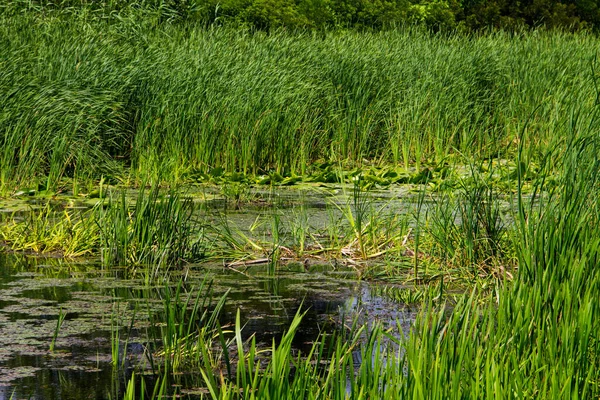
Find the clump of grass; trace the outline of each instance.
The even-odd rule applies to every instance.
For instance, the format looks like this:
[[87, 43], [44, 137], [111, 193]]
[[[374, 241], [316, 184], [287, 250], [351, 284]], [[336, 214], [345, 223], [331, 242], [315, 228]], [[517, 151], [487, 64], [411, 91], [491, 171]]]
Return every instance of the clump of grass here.
[[180, 265], [184, 262], [194, 261], [204, 257], [204, 249], [199, 224], [194, 219], [194, 204], [192, 200], [184, 198], [174, 189], [163, 194], [158, 187], [154, 186], [149, 189], [141, 188], [136, 197], [134, 205], [129, 201], [124, 190], [109, 200], [108, 205], [99, 210], [100, 220], [103, 262], [114, 265], [151, 265], [159, 267]]
[[[507, 227], [508, 212], [502, 213], [502, 193], [496, 186], [492, 176], [494, 172], [493, 168], [483, 175], [476, 166], [471, 166], [471, 176], [460, 179], [458, 192], [445, 192], [432, 196], [432, 209], [427, 222], [426, 242], [427, 252], [441, 263], [445, 263], [452, 267], [462, 269], [464, 273], [474, 276], [481, 274], [487, 275], [495, 271], [498, 266], [505, 264], [505, 270], [515, 262], [510, 260], [516, 256], [509, 254], [512, 248]], [[508, 210], [508, 200], [504, 201]]]
[[213, 351], [217, 344], [227, 347], [224, 338], [225, 333], [218, 322], [227, 298], [229, 291], [218, 297], [214, 297], [211, 282], [204, 280], [198, 288], [192, 288], [188, 292], [184, 283], [181, 279], [174, 288], [165, 285], [163, 293], [163, 311], [150, 315], [150, 320], [153, 321], [154, 327], [151, 334], [154, 342], [155, 350], [154, 368], [156, 372], [176, 373], [209, 365], [214, 366], [219, 365], [221, 358]]
[[29, 251], [37, 253], [57, 253], [66, 257], [76, 257], [101, 254], [104, 263], [132, 266], [152, 265], [158, 268], [168, 266], [177, 266], [204, 258], [206, 249], [204, 245], [201, 222], [194, 216], [195, 207], [192, 199], [183, 197], [175, 188], [163, 193], [156, 185], [149, 189], [143, 188], [137, 192], [135, 201], [129, 199], [124, 190], [109, 198], [107, 202], [100, 201], [90, 209], [81, 211], [73, 211], [67, 210], [55, 211], [48, 202], [42, 209], [23, 212], [21, 216], [13, 215], [7, 222], [3, 222], [0, 232], [0, 240], [15, 251]]
[[23, 218], [13, 215], [8, 222], [2, 224], [0, 231], [0, 239], [14, 251], [29, 251], [37, 253], [55, 253], [67, 257], [79, 257], [93, 254], [97, 249], [100, 242], [100, 232], [93, 212], [64, 210], [60, 211], [53, 210], [48, 203], [40, 210], [32, 210], [23, 213]]
[[341, 219], [336, 222], [332, 221], [329, 229], [330, 249], [344, 257], [359, 260], [365, 260], [379, 257], [389, 252], [397, 252], [401, 250], [403, 240], [408, 228], [406, 219], [402, 215], [398, 215], [385, 211], [386, 204], [375, 206], [372, 198], [359, 175], [355, 177], [351, 191], [345, 204], [340, 204], [334, 201], [329, 202], [341, 215]]
[[[164, 399], [168, 398], [167, 383], [167, 379], [157, 379], [154, 385], [153, 391], [151, 393], [147, 393], [146, 381], [144, 380], [143, 376], [136, 378], [135, 370], [127, 382], [126, 388], [123, 394], [122, 400], [144, 400], [148, 398], [153, 399]], [[136, 395], [136, 389], [139, 396], [138, 398]], [[175, 394], [172, 398], [177, 398]], [[137, 383], [139, 379], [139, 385]]]

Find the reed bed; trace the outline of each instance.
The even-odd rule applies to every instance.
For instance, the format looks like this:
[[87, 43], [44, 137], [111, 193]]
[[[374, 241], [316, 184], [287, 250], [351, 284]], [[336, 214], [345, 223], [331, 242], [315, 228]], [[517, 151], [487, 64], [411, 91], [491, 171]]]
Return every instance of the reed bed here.
[[[198, 385], [205, 387], [203, 397], [214, 399], [276, 398], [335, 399], [406, 399], [522, 398], [549, 399], [561, 398], [596, 399], [600, 394], [600, 339], [598, 335], [600, 275], [597, 267], [600, 254], [600, 209], [599, 205], [600, 167], [597, 157], [600, 143], [596, 135], [569, 139], [562, 150], [553, 152], [553, 166], [561, 171], [558, 181], [548, 185], [547, 176], [536, 182], [536, 187], [543, 195], [531, 201], [518, 190], [516, 222], [511, 228], [517, 237], [518, 273], [513, 281], [499, 280], [492, 291], [476, 286], [457, 298], [457, 303], [436, 304], [431, 293], [425, 295], [423, 310], [408, 336], [403, 335], [401, 329], [384, 328], [380, 325], [342, 327], [331, 336], [323, 335], [305, 354], [292, 353], [290, 345], [302, 318], [300, 311], [280, 341], [273, 341], [266, 360], [259, 360], [258, 355], [263, 352], [252, 338], [244, 343], [241, 332], [242, 326], [238, 313], [233, 340], [216, 350], [217, 354], [229, 351], [227, 373], [218, 362], [201, 365]], [[125, 397], [141, 393], [144, 387], [151, 391], [140, 378], [133, 378]], [[161, 375], [160, 383], [171, 378]], [[178, 395], [163, 389], [162, 394]], [[230, 363], [235, 364], [234, 374], [229, 367]]]
[[598, 99], [596, 90], [598, 38], [593, 35], [535, 31], [521, 34], [493, 33], [484, 35], [434, 34], [414, 27], [377, 33], [335, 32], [322, 34], [277, 32], [268, 34], [228, 28], [207, 29], [190, 23], [160, 23], [150, 17], [106, 19], [94, 15], [49, 13], [0, 14], [0, 95], [4, 101], [0, 118], [0, 187], [5, 194], [22, 187], [55, 190], [70, 182], [95, 182], [104, 177], [107, 183], [140, 181], [150, 179], [177, 182], [201, 179], [207, 173], [233, 172], [251, 174], [305, 175], [318, 161], [347, 165], [396, 163], [408, 167], [446, 163], [458, 155], [483, 158], [512, 158], [516, 152], [519, 132], [526, 128], [523, 162], [535, 169], [545, 148], [567, 134], [574, 118], [585, 125]]
[[[361, 261], [379, 256], [390, 264], [409, 250], [414, 263], [403, 271], [416, 281], [435, 262], [445, 275], [460, 273], [472, 282], [463, 297], [442, 306], [443, 281], [431, 289], [397, 296], [423, 300], [424, 309], [408, 337], [381, 327], [354, 327], [320, 339], [307, 354], [292, 354], [290, 345], [301, 318], [300, 312], [280, 342], [274, 342], [267, 360], [254, 341], [243, 343], [239, 317], [233, 335], [221, 329], [216, 318], [226, 299], [218, 300], [215, 314], [210, 315], [200, 297], [184, 296], [180, 286], [165, 298], [164, 325], [155, 338], [163, 350], [156, 353], [158, 384], [148, 386], [140, 373], [127, 386], [126, 399], [173, 395], [170, 385], [186, 366], [193, 365], [202, 395], [215, 399], [244, 398], [433, 398], [598, 398], [600, 394], [600, 271], [600, 169], [599, 78], [596, 60], [598, 40], [594, 35], [536, 31], [522, 34], [437, 35], [415, 28], [376, 33], [263, 33], [136, 18], [105, 19], [82, 13], [67, 16], [51, 13], [0, 14], [0, 94], [0, 192], [8, 193], [23, 187], [54, 191], [70, 182], [74, 192], [80, 183], [184, 182], [222, 174], [268, 174], [272, 179], [306, 174], [315, 165], [401, 164], [406, 168], [476, 161], [477, 165], [455, 192], [437, 198], [432, 213], [422, 208], [425, 192], [419, 198], [413, 231], [406, 220], [386, 217], [369, 206], [365, 192], [357, 184], [347, 205], [334, 205], [345, 223], [330, 224], [328, 239], [317, 251], [351, 256]], [[202, 230], [206, 221], [194, 220], [193, 204], [174, 191], [167, 193], [153, 188], [131, 203], [123, 193], [85, 213], [46, 210], [19, 220], [3, 222], [0, 239], [15, 250], [61, 251], [66, 255], [104, 254], [109, 263], [165, 268], [211, 255]], [[293, 246], [285, 249], [279, 214], [273, 213], [269, 241], [251, 238], [225, 221], [211, 230], [213, 241], [240, 259], [265, 252], [273, 275], [284, 250], [305, 257], [312, 254], [310, 226], [301, 211], [290, 228]], [[483, 159], [498, 164], [505, 158], [517, 167], [501, 182], [513, 192], [508, 211], [501, 211], [495, 170], [484, 168]], [[229, 256], [217, 248], [221, 260]]]

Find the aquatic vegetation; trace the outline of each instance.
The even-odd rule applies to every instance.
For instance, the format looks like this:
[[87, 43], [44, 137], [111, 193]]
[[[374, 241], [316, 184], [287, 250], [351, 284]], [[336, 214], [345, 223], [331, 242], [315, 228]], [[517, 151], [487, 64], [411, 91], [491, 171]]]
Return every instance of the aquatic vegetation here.
[[52, 339], [49, 350], [52, 354], [54, 351], [56, 340], [60, 331], [61, 327], [66, 315], [66, 313], [61, 309], [59, 312], [57, 320], [56, 327], [53, 334]]
[[48, 204], [39, 211], [32, 210], [23, 215], [22, 219], [14, 216], [6, 221], [0, 221], [0, 240], [12, 249], [20, 251], [30, 251], [38, 253], [55, 253], [67, 257], [78, 257], [93, 254], [97, 248], [100, 238], [99, 230], [93, 215], [81, 210], [71, 210], [55, 211]]
[[[594, 398], [600, 392], [598, 363], [599, 345], [596, 327], [600, 310], [596, 301], [600, 276], [596, 267], [599, 247], [597, 237], [599, 213], [598, 202], [598, 138], [593, 136], [569, 139], [561, 153], [553, 152], [554, 159], [563, 169], [559, 185], [535, 201], [519, 196], [519, 220], [516, 226], [521, 238], [518, 242], [519, 272], [513, 284], [496, 288], [495, 301], [481, 302], [476, 291], [458, 303], [449, 315], [441, 311], [436, 317], [433, 309], [409, 338], [406, 354], [415, 395], [450, 393], [456, 397], [465, 396], [479, 398], [491, 395], [545, 398], [567, 397]], [[541, 178], [538, 189], [543, 191], [546, 181]]]
[[[341, 247], [339, 251], [342, 256], [354, 260], [361, 260], [376, 259], [391, 253], [402, 253], [405, 249], [404, 245], [406, 237], [409, 233], [408, 219], [406, 215], [387, 209], [393, 200], [387, 200], [384, 204], [374, 205], [369, 194], [356, 187], [353, 191], [351, 207], [342, 208], [343, 222], [347, 222], [350, 233], [345, 232], [339, 239]], [[361, 190], [361, 194], [356, 194], [357, 190]]]
[[205, 257], [206, 249], [203, 242], [202, 223], [194, 219], [195, 204], [175, 189], [164, 193], [154, 185], [151, 189], [142, 188], [137, 192], [135, 202], [128, 198], [124, 190], [108, 197], [107, 203], [101, 199], [91, 209], [54, 211], [48, 202], [40, 211], [32, 210], [24, 214], [23, 219], [13, 217], [2, 223], [0, 231], [0, 240], [15, 251], [29, 251], [37, 253], [57, 253], [66, 257], [77, 257], [100, 254], [104, 263], [132, 266], [151, 265], [161, 268], [180, 265], [185, 262], [197, 261]]
[[[86, 296], [68, 289], [74, 285], [82, 292], [93, 278], [81, 268], [49, 261], [45, 270], [24, 262], [1, 289], [0, 331], [20, 334], [1, 339], [0, 371], [12, 360], [47, 356], [40, 368], [63, 372], [89, 368], [90, 360], [62, 361], [60, 349], [84, 343], [101, 330], [94, 370], [111, 369], [111, 397], [140, 398], [189, 395], [217, 399], [240, 398], [597, 398], [600, 394], [600, 304], [600, 232], [600, 133], [596, 60], [597, 36], [538, 31], [519, 34], [441, 35], [410, 28], [381, 32], [265, 33], [162, 22], [55, 13], [0, 14], [0, 95], [5, 100], [0, 117], [0, 192], [20, 198], [15, 209], [3, 200], [0, 233], [3, 250], [68, 257], [93, 256], [96, 274], [115, 275], [93, 283], [105, 291]], [[404, 326], [336, 318], [328, 311], [296, 310], [302, 296], [316, 308], [343, 305], [327, 301], [350, 289], [349, 277], [384, 281], [380, 294], [420, 309], [409, 335]], [[313, 189], [320, 204], [278, 200], [278, 190], [287, 185]], [[179, 182], [213, 192], [201, 199], [189, 196]], [[208, 283], [217, 268], [226, 276], [214, 296]], [[310, 317], [320, 334], [303, 336], [300, 325]], [[32, 378], [35, 370], [14, 368], [14, 379]], [[68, 189], [68, 202], [45, 197]], [[251, 281], [259, 290], [232, 284], [236, 279]], [[328, 264], [335, 273], [323, 274], [319, 265]], [[131, 303], [115, 308], [121, 296]], [[358, 308], [362, 300], [343, 298]], [[237, 300], [232, 309], [226, 306], [226, 298]], [[40, 298], [23, 296], [33, 290]]]
[[[491, 179], [494, 169], [492, 168], [484, 175], [472, 166], [472, 176], [461, 179], [458, 191], [441, 193], [430, 198], [433, 205], [426, 227], [425, 252], [438, 259], [437, 263], [445, 263], [464, 270], [464, 273], [473, 276], [480, 274], [488, 274], [503, 264], [502, 268], [510, 273], [514, 266], [516, 256], [513, 245], [510, 240], [507, 224], [511, 223], [510, 206], [506, 198]], [[502, 201], [505, 205], [502, 212]]]
[[[292, 344], [302, 321], [303, 315], [299, 310], [286, 332], [279, 341], [273, 340], [270, 349], [260, 349], [254, 337], [250, 338], [247, 342], [243, 340], [240, 313], [236, 313], [235, 334], [234, 338], [238, 354], [230, 354], [229, 358], [236, 361], [234, 372], [228, 370], [227, 377], [213, 365], [207, 365], [201, 369], [202, 383], [205, 388], [203, 392], [214, 399], [246, 398], [249, 392], [255, 398], [346, 398], [347, 396], [359, 398], [367, 393], [378, 398], [395, 397], [395, 391], [400, 383], [402, 364], [398, 364], [399, 356], [398, 340], [378, 325], [369, 330], [364, 326], [355, 326], [350, 332], [336, 333], [332, 336], [323, 335], [304, 353], [295, 354]], [[386, 350], [383, 346], [384, 337], [388, 345]], [[260, 354], [268, 351], [267, 359]], [[361, 360], [357, 366], [356, 359]]]
[[154, 324], [150, 334], [154, 338], [155, 354], [152, 365], [157, 373], [166, 371], [170, 373], [175, 373], [197, 368], [206, 365], [216, 365], [221, 359], [212, 351], [214, 347], [213, 340], [220, 340], [220, 344], [226, 346], [224, 339], [224, 332], [219, 323], [219, 318], [230, 290], [228, 290], [214, 301], [212, 288], [212, 284], [205, 279], [201, 283], [199, 287], [186, 293], [185, 284], [180, 280], [174, 289], [168, 286], [164, 288], [163, 309], [159, 313], [149, 310], [151, 320]]
[[184, 198], [175, 190], [171, 190], [167, 193], [163, 193], [155, 186], [150, 189], [141, 188], [132, 206], [128, 200], [125, 191], [121, 191], [115, 198], [110, 198], [108, 204], [99, 210], [100, 232], [103, 245], [102, 257], [104, 262], [108, 264], [143, 265], [154, 265], [159, 268], [179, 265], [183, 262], [201, 259], [204, 255], [202, 236], [197, 223], [193, 220], [194, 204], [192, 200]]
[[300, 206], [295, 208], [292, 210], [293, 216], [289, 223], [290, 225], [290, 234], [293, 241], [293, 245], [297, 250], [298, 257], [303, 257], [307, 242], [311, 231], [308, 212], [305, 205], [301, 204]]
[[[127, 382], [127, 386], [122, 398], [122, 400], [144, 400], [148, 398], [148, 396], [152, 399], [164, 399], [169, 398], [166, 384], [167, 380], [165, 379], [157, 379], [155, 384], [151, 393], [147, 393], [145, 380], [143, 378], [139, 378], [139, 387], [135, 372], [133, 372], [130, 379]], [[136, 396], [136, 389], [139, 394], [139, 397]], [[174, 393], [173, 399], [177, 398]]]
[[103, 178], [107, 184], [152, 182], [240, 182], [238, 187], [232, 186], [232, 197], [243, 196], [244, 181], [273, 185], [293, 183], [312, 174], [314, 182], [338, 182], [343, 176], [329, 167], [388, 167], [388, 171], [366, 174], [376, 185], [397, 182], [421, 183], [429, 173], [452, 167], [454, 157], [515, 159], [519, 133], [532, 113], [522, 159], [533, 175], [541, 153], [553, 143], [553, 138], [567, 137], [572, 111], [578, 108], [579, 118], [587, 125], [597, 97], [592, 81], [597, 78], [593, 65], [599, 39], [595, 35], [539, 31], [514, 35], [499, 32], [487, 35], [435, 34], [419, 29], [397, 29], [386, 32], [341, 32], [318, 35], [283, 32], [262, 33], [223, 27], [210, 29], [193, 24], [156, 24], [156, 17], [109, 19], [26, 12], [0, 15], [0, 52], [3, 56], [0, 95], [4, 100], [0, 128], [0, 191], [5, 194], [31, 190], [55, 192], [69, 188], [80, 192]]

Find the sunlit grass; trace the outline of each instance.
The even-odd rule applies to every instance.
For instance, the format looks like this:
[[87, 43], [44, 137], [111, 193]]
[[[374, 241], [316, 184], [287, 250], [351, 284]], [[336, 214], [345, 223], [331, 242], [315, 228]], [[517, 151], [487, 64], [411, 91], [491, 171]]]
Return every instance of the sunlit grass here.
[[593, 69], [598, 40], [594, 35], [540, 32], [511, 35], [500, 33], [477, 36], [431, 34], [414, 28], [380, 33], [333, 33], [320, 36], [284, 33], [267, 34], [222, 28], [209, 29], [184, 23], [154, 25], [151, 19], [128, 18], [106, 21], [48, 14], [0, 15], [0, 65], [3, 72], [0, 81], [3, 111], [0, 117], [0, 189], [6, 194], [23, 187], [55, 190], [66, 187], [75, 190], [103, 177], [107, 182], [161, 180], [173, 183], [201, 179], [223, 173], [260, 174], [275, 182], [308, 174], [318, 161], [348, 165], [401, 163], [405, 168], [444, 163], [459, 154], [477, 158], [513, 158], [517, 151], [518, 134], [527, 126], [522, 163], [534, 174], [544, 150], [569, 133], [574, 118], [597, 132], [589, 117], [596, 101], [595, 83], [598, 68]]
[[[347, 262], [363, 276], [413, 284], [409, 289], [386, 289], [390, 297], [423, 307], [408, 338], [398, 329], [357, 325], [320, 338], [305, 355], [292, 352], [291, 345], [303, 315], [297, 314], [285, 335], [266, 350], [252, 339], [244, 342], [239, 312], [234, 333], [223, 330], [216, 321], [226, 298], [212, 305], [178, 287], [164, 286], [164, 311], [154, 317], [153, 373], [160, 378], [152, 392], [139, 373], [130, 378], [126, 398], [166, 395], [181, 372], [196, 371], [195, 385], [209, 398], [393, 398], [597, 398], [600, 394], [600, 272], [600, 192], [597, 53], [598, 37], [586, 34], [535, 32], [513, 35], [498, 33], [478, 36], [436, 35], [412, 28], [381, 33], [267, 34], [125, 18], [109, 22], [93, 17], [68, 18], [51, 14], [0, 15], [0, 191], [5, 194], [27, 189], [52, 192], [67, 188], [75, 193], [98, 182], [155, 183], [130, 199], [125, 191], [100, 191], [99, 203], [89, 211], [42, 209], [1, 218], [0, 242], [13, 251], [101, 257], [105, 263], [152, 271], [151, 275], [206, 258], [217, 259], [229, 267], [253, 260], [268, 263], [268, 274], [276, 275], [283, 261]], [[326, 228], [311, 227], [306, 209], [297, 208], [286, 227], [281, 211], [273, 208], [250, 227], [236, 226], [225, 216], [209, 219], [177, 190], [161, 190], [159, 184], [226, 178], [233, 182], [222, 194], [238, 203], [248, 196], [246, 176], [253, 174], [264, 184], [291, 182], [317, 168], [318, 181], [333, 184], [357, 178], [345, 202], [331, 201]], [[372, 205], [367, 189], [384, 181], [384, 177], [347, 172], [358, 166], [389, 166], [385, 173], [405, 183], [422, 184], [410, 219]], [[443, 285], [459, 282], [464, 293], [448, 298]], [[119, 336], [114, 332], [113, 360], [118, 360]], [[373, 262], [383, 265], [384, 272], [373, 272]], [[467, 174], [456, 175], [467, 164]], [[437, 182], [429, 182], [434, 169]]]

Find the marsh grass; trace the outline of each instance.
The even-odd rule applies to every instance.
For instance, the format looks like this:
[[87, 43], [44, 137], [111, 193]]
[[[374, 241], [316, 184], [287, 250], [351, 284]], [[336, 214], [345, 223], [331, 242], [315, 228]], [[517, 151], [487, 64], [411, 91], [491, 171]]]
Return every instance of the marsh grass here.
[[[425, 307], [407, 339], [381, 328], [356, 327], [346, 334], [319, 341], [305, 356], [291, 352], [291, 342], [302, 320], [299, 313], [279, 343], [273, 342], [266, 365], [256, 360], [260, 350], [254, 340], [243, 343], [239, 313], [234, 334], [237, 354], [231, 353], [226, 333], [192, 294], [183, 295], [183, 286], [165, 288], [165, 308], [157, 321], [155, 370], [165, 383], [187, 367], [201, 371], [201, 382], [212, 398], [522, 398], [598, 398], [600, 394], [600, 304], [600, 280], [599, 129], [593, 58], [599, 41], [594, 35], [536, 32], [511, 36], [501, 33], [471, 37], [455, 35], [440, 37], [416, 30], [398, 30], [379, 34], [267, 35], [223, 29], [210, 30], [127, 20], [115, 23], [94, 20], [2, 15], [0, 19], [1, 95], [5, 102], [0, 118], [0, 185], [5, 193], [34, 182], [52, 190], [68, 179], [83, 180], [130, 173], [132, 182], [150, 177], [156, 181], [194, 180], [216, 167], [228, 173], [270, 173], [269, 179], [305, 173], [316, 160], [351, 165], [373, 161], [403, 163], [405, 168], [445, 162], [458, 152], [471, 158], [517, 158], [514, 223], [504, 223], [493, 179], [473, 173], [452, 196], [440, 198], [427, 228], [415, 236], [414, 276], [422, 275], [419, 256], [431, 246], [431, 256], [458, 267], [476, 284], [463, 296], [444, 306], [431, 293], [422, 297]], [[123, 191], [97, 212], [99, 231], [83, 217], [79, 226], [72, 215], [42, 211], [21, 223], [3, 226], [4, 241], [18, 248], [60, 249], [70, 230], [97, 232], [84, 240], [101, 240], [106, 263], [171, 266], [202, 257], [202, 242], [193, 219], [193, 204], [176, 194], [150, 189], [133, 204]], [[333, 207], [328, 243], [320, 247], [338, 255], [349, 248], [359, 260], [401, 249], [406, 235], [364, 204], [359, 190], [348, 204]], [[279, 249], [279, 236], [260, 242], [223, 223], [218, 238], [240, 255]], [[506, 262], [515, 259], [514, 280], [495, 279], [483, 290], [478, 276]], [[337, 174], [323, 170], [323, 180], [339, 183]], [[400, 345], [383, 354], [383, 341]], [[362, 355], [360, 364], [353, 361], [356, 350]], [[298, 239], [300, 253], [306, 254], [306, 246]], [[272, 221], [273, 232], [279, 234], [278, 221]], [[525, 196], [526, 181], [534, 195]]]
[[386, 32], [343, 32], [318, 35], [275, 32], [269, 34], [224, 28], [207, 29], [190, 23], [158, 24], [155, 18], [126, 17], [108, 20], [96, 15], [48, 13], [0, 14], [0, 49], [1, 59], [0, 96], [4, 101], [0, 121], [0, 190], [4, 193], [40, 185], [52, 191], [105, 177], [110, 182], [177, 181], [202, 180], [212, 171], [269, 176], [270, 182], [306, 175], [322, 162], [353, 166], [375, 163], [403, 164], [406, 168], [440, 164], [459, 153], [477, 158], [498, 157], [511, 159], [516, 153], [519, 133], [532, 111], [538, 109], [528, 125], [523, 161], [533, 166], [555, 137], [566, 137], [573, 108], [586, 121], [596, 101], [593, 64], [599, 41], [594, 35], [538, 31], [516, 35], [501, 33], [473, 36], [455, 34], [437, 35], [415, 28], [393, 30]]
[[408, 231], [408, 222], [405, 216], [386, 210], [388, 203], [376, 204], [367, 184], [359, 174], [354, 178], [351, 190], [346, 195], [348, 199], [344, 202], [339, 202], [334, 199], [329, 202], [330, 208], [337, 211], [338, 217], [336, 218], [334, 213], [329, 214], [330, 222], [327, 228], [329, 239], [327, 245], [342, 257], [364, 261], [382, 256], [388, 253], [392, 253], [401, 251], [403, 239]]
[[[487, 172], [481, 172], [480, 168], [470, 165], [471, 174], [458, 180], [459, 187], [457, 191], [439, 193], [431, 197], [432, 208], [425, 227], [427, 238], [424, 244], [430, 255], [437, 258], [439, 263], [444, 263], [462, 269], [467, 275], [489, 274], [499, 265], [504, 264], [503, 268], [508, 269], [516, 257], [513, 245], [510, 241], [508, 222], [511, 218], [509, 200], [498, 187], [493, 177], [495, 171], [493, 167], [487, 169]], [[503, 200], [505, 204], [502, 212]]]
[[428, 319], [423, 319], [409, 338], [407, 354], [413, 396], [449, 393], [454, 397], [484, 398], [489, 396], [531, 398], [595, 398], [600, 391], [599, 383], [597, 322], [600, 310], [596, 301], [600, 276], [596, 267], [600, 248], [597, 235], [599, 217], [598, 196], [598, 137], [593, 135], [568, 138], [563, 147], [552, 152], [553, 160], [562, 170], [558, 185], [546, 185], [548, 175], [541, 176], [537, 182], [538, 197], [529, 200], [519, 192], [518, 201], [520, 218], [514, 227], [520, 236], [517, 246], [519, 261], [518, 276], [512, 285], [496, 288], [495, 301], [481, 301], [481, 295], [475, 290], [456, 305], [451, 313], [429, 311]]
[[[397, 293], [399, 299], [420, 301], [423, 307], [409, 335], [405, 337], [399, 325], [393, 329], [355, 324], [332, 335], [320, 337], [305, 354], [292, 351], [291, 344], [301, 322], [302, 312], [298, 313], [280, 341], [271, 343], [268, 353], [261, 350], [252, 337], [245, 343], [242, 338], [242, 322], [238, 311], [234, 336], [237, 354], [230, 354], [229, 359], [236, 363], [235, 372], [224, 374], [220, 365], [209, 362], [201, 367], [201, 382], [212, 399], [249, 398], [383, 398], [387, 399], [408, 398], [456, 399], [471, 398], [532, 398], [541, 399], [572, 398], [591, 399], [600, 396], [600, 339], [598, 335], [600, 276], [597, 266], [600, 259], [600, 168], [598, 135], [588, 131], [565, 139], [545, 156], [552, 166], [541, 165], [533, 184], [533, 197], [522, 194], [524, 168], [519, 168], [513, 224], [499, 222], [498, 203], [481, 204], [491, 199], [489, 181], [472, 178], [474, 184], [462, 187], [458, 193], [458, 202], [443, 200], [440, 204], [449, 209], [437, 229], [449, 226], [458, 233], [448, 234], [448, 241], [463, 240], [459, 245], [467, 246], [481, 240], [483, 249], [462, 254], [470, 272], [473, 255], [479, 255], [474, 261], [487, 263], [488, 257], [499, 257], [498, 249], [507, 246], [514, 252], [518, 263], [512, 280], [495, 279], [487, 285], [475, 284], [463, 294], [449, 298], [442, 282], [423, 290]], [[481, 235], [476, 238], [456, 238], [466, 227]], [[506, 244], [506, 231], [519, 240]], [[553, 177], [550, 171], [561, 171]]]
[[67, 313], [63, 312], [62, 308], [60, 308], [58, 316], [56, 326], [54, 330], [49, 350], [52, 353], [54, 353], [56, 341], [58, 337], [59, 333]]
[[163, 193], [158, 187], [154, 186], [149, 189], [144, 188], [140, 189], [133, 204], [128, 198], [124, 190], [109, 199], [108, 204], [100, 210], [100, 228], [103, 247], [103, 262], [110, 264], [154, 266], [158, 268], [180, 265], [184, 262], [194, 261], [203, 258], [204, 251], [200, 226], [193, 218], [194, 204], [192, 200], [183, 197], [175, 188]]
[[[166, 379], [157, 379], [151, 393], [147, 389], [146, 382], [143, 377], [138, 378], [134, 371], [127, 382], [126, 388], [120, 400], [145, 400], [149, 398], [152, 399], [165, 399], [170, 397], [167, 390]], [[177, 398], [177, 394], [173, 394], [173, 399]], [[138, 396], [135, 396], [137, 392]]]
[[303, 200], [301, 205], [292, 211], [292, 217], [290, 221], [290, 234], [294, 245], [297, 249], [297, 255], [302, 258], [306, 249], [307, 243], [311, 236], [311, 232], [310, 219], [307, 208]]
[[[216, 350], [220, 346], [228, 346], [224, 338], [227, 333], [220, 325], [219, 320], [222, 311], [229, 291], [216, 298], [212, 290], [212, 283], [204, 280], [198, 288], [187, 291], [184, 283], [181, 279], [175, 287], [164, 286], [163, 309], [160, 313], [151, 313], [150, 317], [154, 327], [151, 334], [155, 349], [153, 363], [153, 370], [157, 373], [178, 373], [210, 365], [220, 365], [222, 358]], [[228, 366], [229, 359], [225, 357], [225, 362]]]
[[1, 221], [0, 239], [9, 247], [16, 251], [30, 251], [36, 253], [54, 253], [68, 258], [85, 256], [93, 254], [99, 243], [100, 235], [96, 221], [91, 213], [81, 210], [54, 210], [48, 203], [39, 210], [32, 210], [22, 213], [22, 217], [13, 214], [7, 221]]

